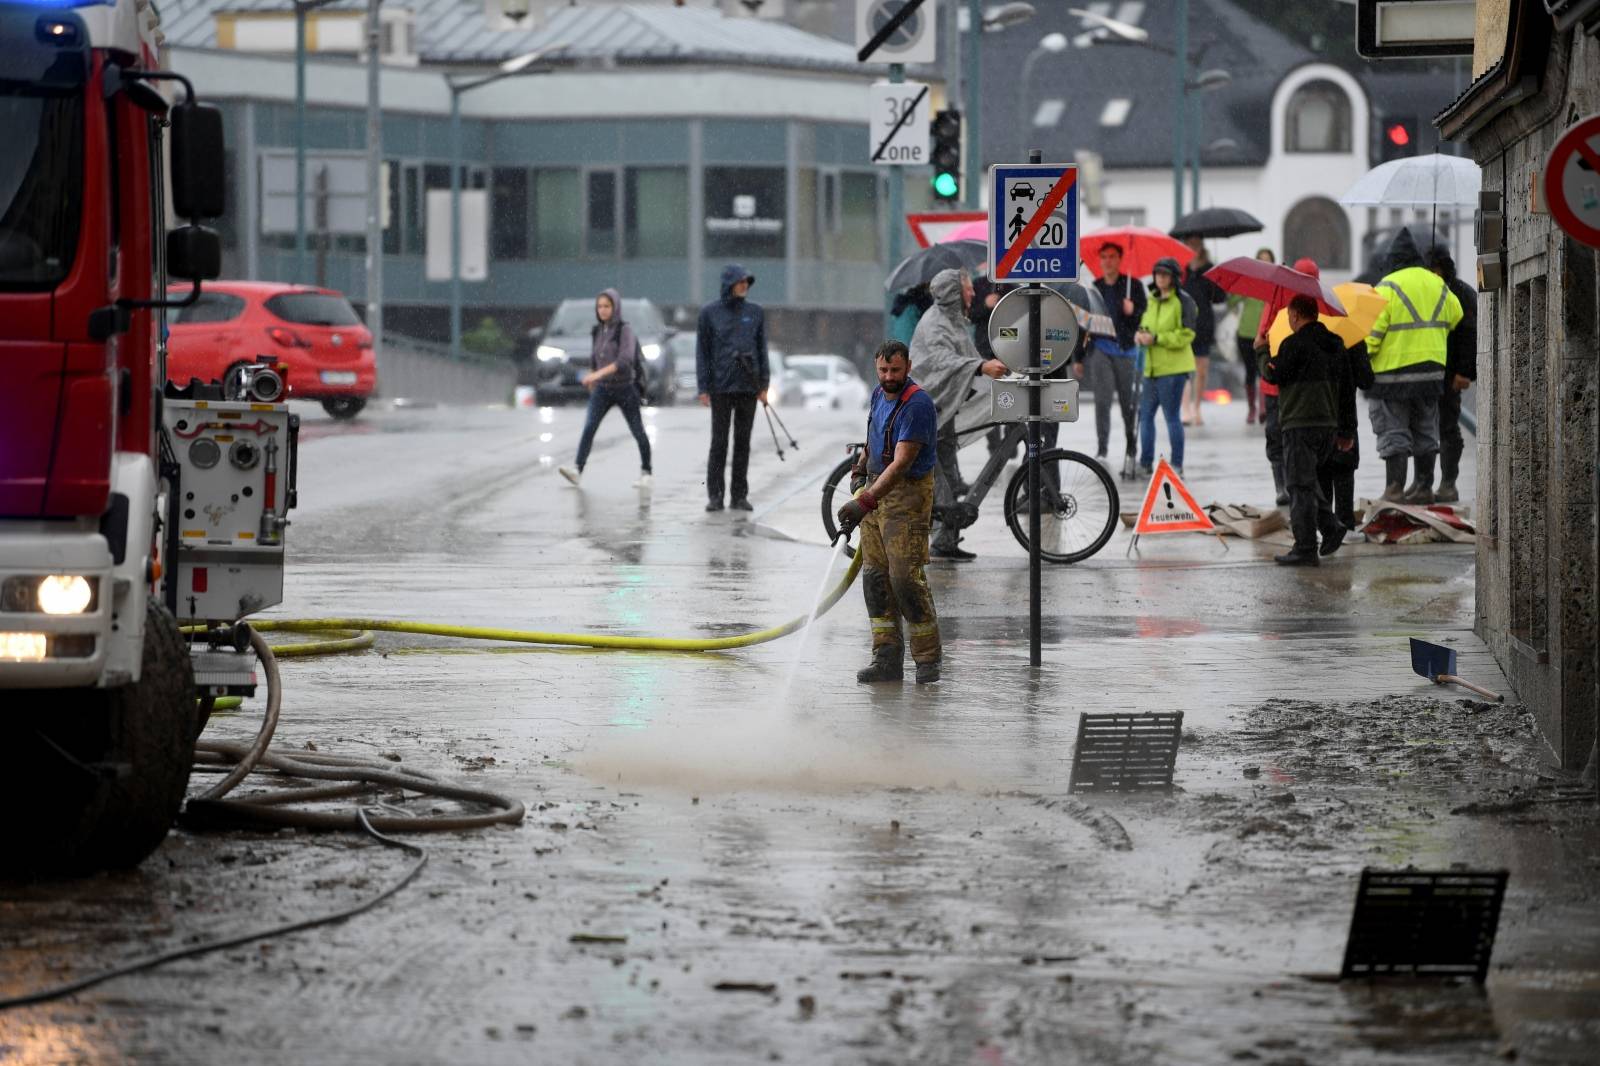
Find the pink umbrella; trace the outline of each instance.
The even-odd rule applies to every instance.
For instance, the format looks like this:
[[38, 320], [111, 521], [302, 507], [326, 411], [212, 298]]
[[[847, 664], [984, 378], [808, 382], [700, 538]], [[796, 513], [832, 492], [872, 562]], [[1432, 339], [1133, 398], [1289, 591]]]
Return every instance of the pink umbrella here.
[[1281, 293], [1303, 294], [1316, 298], [1320, 312], [1342, 317], [1348, 313], [1331, 287], [1321, 279], [1280, 264], [1263, 262], [1250, 257], [1235, 257], [1213, 267], [1204, 275], [1228, 293], [1264, 300], [1270, 306], [1279, 299]]
[[956, 240], [977, 240], [987, 242], [989, 237], [987, 220], [975, 220], [963, 224], [943, 235], [938, 243], [944, 243]]

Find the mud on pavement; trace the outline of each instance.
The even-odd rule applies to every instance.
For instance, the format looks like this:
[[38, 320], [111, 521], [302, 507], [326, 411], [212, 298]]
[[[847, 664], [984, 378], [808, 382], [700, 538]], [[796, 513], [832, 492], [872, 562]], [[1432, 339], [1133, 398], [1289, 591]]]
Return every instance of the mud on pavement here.
[[[0, 1014], [0, 1062], [479, 1062], [1194, 1063], [1581, 1062], [1595, 1035], [1597, 836], [1591, 811], [1569, 801], [1540, 770], [1540, 743], [1521, 707], [1406, 697], [1341, 703], [1272, 699], [1240, 713], [1230, 728], [1186, 733], [1172, 795], [1094, 798], [927, 787], [708, 791], [593, 783], [558, 758], [456, 742], [455, 773], [537, 798], [525, 827], [425, 841], [434, 858], [424, 877], [389, 905], [344, 925], [250, 945], [116, 981], [68, 1000]], [[75, 883], [3, 886], [0, 990], [12, 993], [134, 957], [353, 902], [394, 878], [405, 859], [344, 835], [177, 834], [140, 870]], [[1489, 986], [1343, 986], [1324, 979], [1337, 970], [1358, 868], [1409, 863], [1514, 868]], [[398, 731], [371, 740], [411, 762], [426, 739]]]

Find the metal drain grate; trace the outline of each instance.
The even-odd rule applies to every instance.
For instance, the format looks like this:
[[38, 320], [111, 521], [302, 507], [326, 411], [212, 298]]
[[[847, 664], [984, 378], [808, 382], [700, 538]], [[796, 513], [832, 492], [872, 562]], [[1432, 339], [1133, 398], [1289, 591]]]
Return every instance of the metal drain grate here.
[[1100, 714], [1081, 713], [1068, 791], [1128, 791], [1172, 788], [1175, 761], [1181, 735], [1183, 716], [1182, 711], [1133, 714], [1122, 713]]
[[1341, 974], [1341, 979], [1383, 977], [1470, 977], [1478, 983], [1485, 981], [1508, 877], [1508, 871], [1387, 871], [1365, 868], [1362, 874]]

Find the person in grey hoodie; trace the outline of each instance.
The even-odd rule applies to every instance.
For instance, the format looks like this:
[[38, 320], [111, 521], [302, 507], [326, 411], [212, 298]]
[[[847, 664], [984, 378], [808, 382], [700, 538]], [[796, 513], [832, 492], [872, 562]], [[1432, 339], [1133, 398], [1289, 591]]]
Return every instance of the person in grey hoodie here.
[[620, 408], [639, 449], [641, 473], [633, 487], [649, 490], [652, 482], [651, 446], [640, 415], [641, 399], [638, 386], [642, 373], [640, 347], [632, 328], [623, 320], [621, 296], [616, 289], [605, 289], [595, 299], [596, 324], [592, 331], [591, 370], [581, 381], [590, 391], [586, 420], [580, 439], [575, 464], [560, 466], [559, 473], [575, 486], [579, 485], [599, 424], [613, 406]]
[[[1008, 371], [1001, 360], [982, 358], [968, 329], [967, 310], [974, 293], [972, 282], [960, 271], [952, 268], [938, 272], [928, 285], [935, 302], [921, 317], [909, 345], [911, 364], [917, 368], [919, 385], [937, 405], [939, 424], [939, 460], [935, 480], [935, 507], [942, 510], [956, 504], [961, 475], [955, 461], [958, 445], [955, 430], [956, 414], [976, 383], [976, 376], [1001, 377]], [[959, 547], [959, 532], [954, 525], [942, 522], [932, 545], [933, 556], [967, 561], [976, 555]]]

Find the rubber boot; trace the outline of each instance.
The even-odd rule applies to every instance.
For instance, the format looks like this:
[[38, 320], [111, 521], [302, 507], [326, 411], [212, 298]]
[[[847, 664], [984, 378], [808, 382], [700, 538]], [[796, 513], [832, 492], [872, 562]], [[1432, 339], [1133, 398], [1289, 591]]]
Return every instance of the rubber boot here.
[[1402, 502], [1406, 490], [1405, 483], [1406, 469], [1409, 456], [1402, 454], [1385, 458], [1386, 470], [1386, 486], [1381, 496], [1382, 500], [1390, 502]]
[[1435, 502], [1444, 503], [1458, 502], [1460, 498], [1456, 483], [1459, 473], [1460, 453], [1447, 450], [1440, 453], [1440, 483], [1434, 495]]
[[1415, 479], [1410, 487], [1406, 489], [1403, 501], [1409, 504], [1426, 505], [1434, 503], [1435, 497], [1433, 489], [1436, 453], [1427, 453], [1415, 455]]
[[898, 682], [904, 678], [903, 662], [903, 649], [879, 649], [874, 652], [873, 662], [867, 667], [857, 672], [858, 683]]
[[940, 661], [916, 663], [916, 672], [915, 679], [917, 684], [928, 684], [940, 682]]
[[1276, 494], [1276, 504], [1281, 507], [1290, 504], [1290, 497], [1287, 490], [1283, 463], [1272, 463], [1271, 465]]

